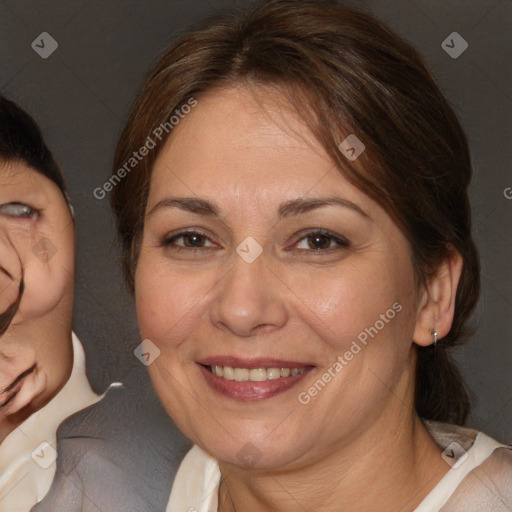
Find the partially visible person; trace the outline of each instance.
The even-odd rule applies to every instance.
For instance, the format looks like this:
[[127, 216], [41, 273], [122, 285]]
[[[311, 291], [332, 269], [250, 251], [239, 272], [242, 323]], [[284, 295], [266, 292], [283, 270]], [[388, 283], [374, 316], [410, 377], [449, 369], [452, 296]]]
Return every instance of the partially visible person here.
[[72, 331], [72, 322], [75, 238], [73, 214], [68, 198], [63, 177], [35, 122], [13, 102], [2, 97], [0, 101], [0, 310], [0, 495], [0, 509], [4, 512], [25, 512], [44, 497], [50, 487], [56, 468], [56, 431], [61, 422], [70, 415], [98, 401], [101, 397], [92, 390], [86, 377], [84, 352], [81, 343]]
[[[153, 512], [162, 507], [171, 486], [173, 446], [163, 441], [157, 424], [169, 435], [170, 424], [146, 396], [144, 405], [136, 391], [117, 387], [109, 391], [105, 397], [94, 392], [87, 378], [84, 350], [72, 327], [75, 243], [75, 223], [63, 176], [35, 121], [12, 101], [0, 96], [0, 512], [27, 512], [35, 506], [35, 510], [79, 512], [101, 508], [102, 512], [127, 511]], [[142, 413], [147, 438], [137, 440], [132, 418]]]

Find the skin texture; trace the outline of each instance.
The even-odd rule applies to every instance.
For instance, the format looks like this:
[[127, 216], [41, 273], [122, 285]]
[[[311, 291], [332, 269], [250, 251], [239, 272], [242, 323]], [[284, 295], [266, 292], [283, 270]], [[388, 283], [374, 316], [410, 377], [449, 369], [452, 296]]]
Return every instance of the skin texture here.
[[68, 206], [59, 188], [49, 179], [20, 161], [0, 162], [0, 308], [3, 313], [17, 298], [22, 278], [24, 286], [19, 307], [0, 340], [0, 385], [2, 406], [0, 410], [0, 443], [16, 427], [55, 396], [70, 376], [72, 365], [71, 325], [73, 297], [74, 255], [75, 235], [74, 226]]
[[[440, 456], [440, 452], [413, 410], [415, 344], [430, 345], [434, 327], [442, 338], [450, 328], [461, 261], [457, 253], [444, 263], [425, 289], [416, 290], [408, 241], [386, 212], [342, 176], [322, 148], [275, 90], [238, 87], [208, 93], [198, 99], [198, 105], [174, 130], [154, 165], [135, 285], [138, 317], [142, 338], [152, 340], [162, 353], [148, 368], [156, 390], [166, 408], [183, 433], [218, 460], [225, 482], [221, 485], [219, 510], [278, 510], [371, 511], [412, 510], [449, 469]], [[295, 386], [271, 398], [243, 402], [220, 394], [208, 385], [198, 362], [213, 356], [230, 356], [248, 360], [260, 357], [298, 362], [314, 368]], [[373, 326], [396, 303], [402, 308], [306, 406], [298, 401], [299, 392], [307, 391], [367, 327]], [[279, 208], [289, 200], [335, 197], [354, 204], [363, 214], [348, 206], [328, 205], [280, 217]], [[177, 197], [203, 199], [215, 205], [219, 215], [194, 213], [180, 207], [158, 206], [162, 201]], [[235, 250], [248, 237], [254, 238], [264, 251], [253, 263], [246, 263]], [[348, 246], [322, 237], [317, 245], [307, 233], [319, 227], [348, 242]], [[243, 461], [248, 442], [255, 447], [260, 457], [256, 464]], [[189, 228], [205, 236], [193, 238], [176, 236]], [[196, 243], [195, 251], [184, 247]]]

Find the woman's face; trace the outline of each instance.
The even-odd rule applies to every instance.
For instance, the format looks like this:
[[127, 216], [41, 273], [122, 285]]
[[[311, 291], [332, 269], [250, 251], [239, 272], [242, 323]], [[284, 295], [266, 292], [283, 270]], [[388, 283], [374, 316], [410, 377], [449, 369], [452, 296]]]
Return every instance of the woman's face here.
[[[74, 226], [69, 209], [60, 189], [50, 180], [21, 162], [2, 162], [0, 164], [0, 310], [2, 317], [0, 324], [0, 421], [16, 423], [45, 404], [62, 385], [69, 375], [71, 359], [70, 342], [74, 265]], [[16, 313], [12, 316], [4, 313], [10, 310]]]
[[357, 436], [370, 431], [377, 421], [411, 413], [414, 356], [411, 347], [417, 317], [416, 294], [410, 252], [405, 237], [384, 210], [346, 180], [300, 120], [268, 91], [260, 90], [256, 97], [242, 87], [209, 94], [198, 99], [198, 105], [178, 126], [156, 161], [151, 181], [141, 250], [136, 273], [136, 302], [141, 335], [159, 348], [160, 354], [149, 367], [151, 379], [165, 407], [184, 434], [224, 463], [265, 468], [304, 465], [319, 457], [325, 457]]

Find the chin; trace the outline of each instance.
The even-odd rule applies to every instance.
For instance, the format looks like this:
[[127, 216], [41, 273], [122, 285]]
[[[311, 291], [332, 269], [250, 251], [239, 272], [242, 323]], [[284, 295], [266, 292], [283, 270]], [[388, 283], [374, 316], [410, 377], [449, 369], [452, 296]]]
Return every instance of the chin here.
[[262, 430], [261, 428], [246, 426], [246, 428], [231, 429], [227, 432], [220, 427], [213, 427], [200, 433], [196, 431], [196, 435], [190, 436], [193, 442], [197, 444], [219, 462], [247, 470], [276, 470], [295, 465], [301, 454], [309, 452], [302, 444], [298, 446], [293, 440], [299, 438], [298, 434], [290, 433], [289, 429], [285, 429], [280, 437], [270, 434], [268, 429]]

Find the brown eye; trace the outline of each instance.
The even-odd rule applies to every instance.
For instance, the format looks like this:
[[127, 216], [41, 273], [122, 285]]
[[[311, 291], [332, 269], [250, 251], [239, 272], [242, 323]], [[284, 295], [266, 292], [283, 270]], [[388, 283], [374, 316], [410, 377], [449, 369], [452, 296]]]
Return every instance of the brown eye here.
[[301, 250], [316, 251], [324, 251], [349, 247], [349, 242], [344, 238], [324, 230], [317, 230], [307, 234], [301, 238], [297, 244], [297, 249]]
[[314, 235], [308, 237], [308, 244], [311, 249], [326, 249], [330, 248], [331, 243], [332, 239], [325, 235]]
[[206, 237], [197, 233], [191, 233], [180, 236], [183, 240], [183, 245], [187, 247], [203, 247], [205, 243], [206, 239]]
[[192, 250], [197, 249], [208, 249], [216, 246], [205, 234], [194, 231], [188, 231], [186, 232], [182, 232], [167, 238], [162, 241], [162, 245], [168, 248], [182, 249], [184, 250], [188, 249]]

